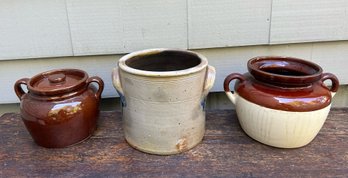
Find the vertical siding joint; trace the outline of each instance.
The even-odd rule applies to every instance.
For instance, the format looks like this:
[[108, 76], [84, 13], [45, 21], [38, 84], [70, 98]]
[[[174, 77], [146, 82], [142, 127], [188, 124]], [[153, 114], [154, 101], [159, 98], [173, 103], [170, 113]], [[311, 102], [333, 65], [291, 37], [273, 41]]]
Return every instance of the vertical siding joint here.
[[271, 0], [271, 2], [270, 7], [271, 5], [270, 9], [269, 24], [269, 32], [268, 36], [269, 34], [268, 39], [268, 43], [270, 46], [271, 42], [271, 35], [272, 29], [271, 31], [272, 27], [272, 18], [273, 12], [272, 14], [273, 10], [273, 0]]
[[186, 0], [186, 38], [187, 36], [186, 42], [187, 40], [186, 48], [188, 49], [190, 48], [189, 44], [190, 46], [189, 41], [189, 25], [190, 27], [189, 20], [190, 20], [189, 17], [189, 0]]
[[73, 43], [72, 35], [71, 31], [71, 27], [70, 23], [69, 14], [67, 2], [67, 0], [65, 0], [66, 15], [68, 27], [70, 41], [71, 47], [72, 52], [71, 50], [73, 56], [75, 56], [74, 48]]

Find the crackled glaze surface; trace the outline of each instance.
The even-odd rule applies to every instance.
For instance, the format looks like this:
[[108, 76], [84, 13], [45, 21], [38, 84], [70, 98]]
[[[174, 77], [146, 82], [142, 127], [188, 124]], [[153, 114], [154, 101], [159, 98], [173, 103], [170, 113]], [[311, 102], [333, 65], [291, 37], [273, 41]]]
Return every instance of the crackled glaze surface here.
[[123, 115], [125, 138], [130, 145], [137, 149], [148, 153], [165, 155], [179, 153], [187, 150], [198, 144], [203, 138], [205, 127], [205, 113], [204, 108], [205, 102], [205, 98], [214, 82], [215, 74], [214, 67], [208, 66], [207, 61], [204, 57], [187, 51], [159, 49], [154, 49], [131, 54], [122, 58], [119, 63], [119, 68], [115, 68], [113, 74], [113, 81], [115, 87], [123, 99]]

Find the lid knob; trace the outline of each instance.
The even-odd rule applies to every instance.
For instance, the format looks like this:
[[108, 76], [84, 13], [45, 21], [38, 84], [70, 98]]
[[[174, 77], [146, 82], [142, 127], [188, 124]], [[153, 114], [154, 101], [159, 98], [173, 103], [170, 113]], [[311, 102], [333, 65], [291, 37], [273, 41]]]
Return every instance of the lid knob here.
[[65, 81], [66, 77], [66, 75], [61, 73], [57, 74], [53, 74], [48, 77], [49, 82], [52, 83], [60, 83]]

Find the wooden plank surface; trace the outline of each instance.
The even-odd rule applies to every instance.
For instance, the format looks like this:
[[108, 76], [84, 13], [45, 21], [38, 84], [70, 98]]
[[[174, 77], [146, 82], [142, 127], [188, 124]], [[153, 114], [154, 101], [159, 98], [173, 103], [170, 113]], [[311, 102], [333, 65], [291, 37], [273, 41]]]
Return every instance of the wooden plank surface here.
[[187, 24], [186, 1], [165, 0], [158, 0], [136, 1], [128, 0], [117, 1], [109, 0], [100, 1], [88, 0], [67, 0], [67, 6], [72, 38], [73, 47], [75, 55], [111, 54], [117, 54], [129, 52], [142, 49], [159, 47], [178, 48], [187, 48]]
[[291, 43], [323, 41], [344, 40], [348, 40], [348, 0], [305, 0], [307, 1], [299, 0], [274, 0], [272, 4], [272, 12], [270, 44]]
[[27, 58], [49, 57], [66, 56], [72, 56], [72, 48], [68, 20], [66, 10], [65, 0], [51, 0], [53, 1], [39, 0], [24, 1], [14, 0], [0, 0], [0, 60]]
[[269, 40], [270, 17], [271, 11], [271, 0], [262, 0], [264, 1], [254, 0], [250, 1], [236, 0], [232, 1], [228, 0], [217, 1], [205, 0], [190, 0], [188, 1], [189, 47], [190, 49], [218, 47], [251, 45], [268, 44]]
[[307, 146], [296, 149], [278, 149], [258, 143], [249, 137], [241, 130], [234, 110], [215, 110], [207, 112], [206, 132], [203, 142], [191, 150], [180, 154], [169, 156], [159, 156], [142, 153], [130, 147], [124, 139], [120, 112], [101, 112], [98, 125], [98, 129], [90, 139], [80, 144], [65, 149], [47, 149], [35, 145], [25, 128], [19, 115], [15, 113], [9, 113], [0, 117], [0, 177], [127, 177], [240, 177], [347, 177], [348, 173], [348, 108], [341, 109], [332, 109], [326, 122], [317, 137]]

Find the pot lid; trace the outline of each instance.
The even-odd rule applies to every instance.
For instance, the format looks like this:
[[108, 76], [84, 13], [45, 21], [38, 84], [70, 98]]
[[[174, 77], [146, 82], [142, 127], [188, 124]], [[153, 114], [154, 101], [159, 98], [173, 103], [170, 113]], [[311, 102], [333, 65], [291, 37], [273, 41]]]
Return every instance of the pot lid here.
[[29, 82], [28, 83], [28, 90], [33, 93], [35, 94], [42, 95], [54, 95], [66, 93], [70, 92], [85, 86], [88, 75], [87, 73], [81, 70], [75, 69], [57, 69], [59, 70], [54, 70], [48, 71], [38, 74], [31, 78]]

